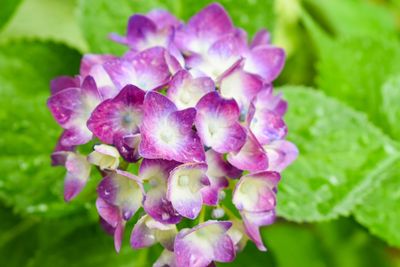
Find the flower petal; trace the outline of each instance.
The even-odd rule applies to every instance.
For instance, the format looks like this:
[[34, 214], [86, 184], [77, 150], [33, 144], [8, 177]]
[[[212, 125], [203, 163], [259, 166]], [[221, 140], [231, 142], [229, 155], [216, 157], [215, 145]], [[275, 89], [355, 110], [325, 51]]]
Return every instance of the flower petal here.
[[218, 177], [208, 176], [210, 183], [211, 184], [205, 187], [201, 190], [203, 202], [204, 204], [213, 206], [218, 204], [219, 200], [219, 196], [222, 189], [228, 187], [229, 183], [227, 179], [224, 177]]
[[175, 267], [177, 266], [175, 262], [175, 254], [172, 252], [166, 249], [165, 248], [157, 260], [154, 264], [153, 267]]
[[273, 89], [271, 85], [269, 86], [267, 85], [262, 89], [252, 101], [252, 104], [255, 110], [267, 110], [272, 111], [279, 115], [279, 116], [283, 116], [286, 112], [287, 108], [287, 103], [286, 101], [282, 99], [282, 94], [280, 93], [276, 95], [273, 94]]
[[141, 123], [142, 113], [142, 106], [145, 92], [132, 85], [126, 85], [115, 98], [106, 100], [96, 107], [87, 123], [88, 127], [93, 133], [96, 136], [103, 142], [110, 144], [112, 144], [116, 136], [121, 137], [131, 134], [135, 134], [139, 132], [139, 124]]
[[177, 236], [175, 240], [174, 250], [176, 259], [177, 266], [186, 266], [190, 267], [195, 266], [207, 266], [214, 261], [223, 262], [231, 262], [235, 257], [235, 251], [232, 240], [227, 233], [232, 224], [231, 222], [223, 221], [209, 221], [190, 229], [182, 230]]
[[215, 80], [216, 80], [233, 66], [240, 60], [247, 50], [246, 40], [240, 31], [237, 31], [232, 34], [226, 35], [222, 37], [215, 42], [206, 53], [200, 54], [193, 54], [192, 56], [188, 57], [186, 62], [188, 67], [193, 68], [201, 72], [205, 75], [210, 77]]
[[255, 213], [249, 212], [241, 212], [242, 217], [246, 231], [247, 234], [250, 238], [255, 244], [259, 250], [263, 251], [267, 250], [263, 243], [259, 228], [260, 226], [264, 226], [269, 225], [273, 223], [275, 219], [275, 210], [269, 210], [271, 211], [261, 212], [253, 212]]
[[96, 207], [99, 214], [102, 219], [113, 228], [115, 229], [117, 225], [122, 219], [119, 208], [116, 206], [110, 204], [100, 197], [99, 196], [96, 200]]
[[269, 161], [269, 165], [268, 170], [273, 171], [281, 172], [297, 158], [299, 152], [296, 146], [292, 143], [288, 141], [284, 140], [278, 140], [273, 142], [272, 142], [263, 146], [268, 156]]
[[116, 172], [112, 172], [103, 179], [98, 186], [97, 191], [100, 197], [110, 204], [119, 207], [122, 213], [124, 220], [129, 220], [133, 215], [140, 207], [143, 199], [143, 193], [144, 191], [142, 185], [137, 177], [127, 172], [117, 170]]
[[250, 48], [254, 48], [258, 46], [267, 45], [269, 45], [271, 41], [270, 37], [270, 33], [266, 30], [264, 29], [262, 29], [258, 31], [253, 38], [252, 42], [251, 43]]
[[232, 226], [228, 231], [227, 233], [230, 237], [231, 238], [234, 245], [236, 251], [242, 251], [244, 248], [246, 244], [248, 239], [245, 232], [245, 228], [243, 223], [241, 222], [243, 221], [235, 220], [233, 221], [232, 222]]
[[135, 225], [132, 232], [130, 239], [130, 243], [132, 248], [137, 249], [148, 247], [153, 245], [157, 243], [161, 243], [164, 247], [170, 250], [173, 250], [173, 245], [175, 236], [177, 232], [175, 224], [163, 224], [154, 220], [150, 217], [148, 215], [144, 215]]
[[209, 77], [205, 77], [193, 78], [189, 72], [185, 70], [182, 70], [174, 75], [169, 85], [170, 86], [167, 92], [167, 96], [174, 102], [178, 109], [183, 109], [191, 107], [195, 107], [200, 98], [207, 93], [215, 90], [215, 86], [213, 81]]
[[238, 210], [243, 210], [249, 212], [263, 212], [268, 211], [275, 208], [276, 204], [276, 186], [280, 179], [280, 175], [276, 172], [265, 171], [246, 175], [240, 178], [240, 179], [236, 185], [233, 195], [232, 201]]
[[279, 75], [283, 68], [285, 61], [285, 53], [283, 49], [275, 47], [265, 45], [263, 46], [258, 46], [251, 50], [250, 54], [247, 55], [244, 67], [244, 70], [251, 73], [259, 75], [263, 78], [266, 83], [270, 83]]
[[113, 98], [119, 93], [119, 89], [116, 88], [109, 75], [105, 70], [103, 64], [109, 61], [116, 60], [114, 59], [118, 58], [112, 55], [92, 54], [85, 54], [82, 59], [80, 69], [80, 75], [83, 77], [92, 76], [96, 83], [101, 96], [105, 99]]
[[203, 51], [207, 51], [208, 48], [223, 35], [231, 33], [234, 29], [232, 22], [229, 16], [221, 5], [216, 3], [212, 3], [199, 12], [190, 19], [186, 26], [181, 28], [176, 35], [175, 41], [180, 49], [186, 52], [194, 52], [198, 53]]
[[68, 130], [68, 132], [64, 133], [63, 140], [63, 146], [70, 146], [83, 144], [91, 140], [92, 135], [86, 126], [86, 122], [93, 110], [101, 100], [101, 98], [94, 81], [92, 77], [88, 76], [83, 82], [80, 88], [67, 88], [60, 91], [53, 95], [48, 99], [47, 104], [54, 118], [64, 129]]
[[70, 152], [72, 153], [68, 153], [65, 164], [65, 167], [67, 171], [64, 184], [64, 197], [65, 201], [69, 201], [73, 199], [76, 195], [80, 193], [84, 186], [85, 186], [90, 174], [91, 165], [90, 165], [85, 156]]
[[70, 88], [79, 88], [80, 86], [80, 81], [79, 77], [62, 76], [58, 76], [60, 77], [57, 77], [50, 82], [51, 94], [53, 95], [65, 89]]
[[145, 91], [149, 91], [163, 87], [169, 80], [171, 75], [169, 68], [169, 66], [166, 61], [166, 50], [161, 47], [153, 47], [136, 54], [132, 57], [127, 57], [107, 62], [104, 65], [105, 70], [109, 73], [111, 79], [118, 88], [122, 88], [129, 84], [134, 85]]
[[118, 135], [114, 136], [114, 140], [113, 143], [116, 147], [123, 158], [126, 161], [131, 163], [136, 162], [140, 159], [140, 156], [138, 152], [138, 149], [141, 137], [140, 134], [129, 134], [122, 136], [122, 137]]
[[119, 158], [120, 156], [118, 151], [115, 147], [106, 145], [104, 144], [100, 144], [102, 145], [95, 145], [94, 147], [94, 151], [89, 154], [87, 158], [89, 162], [100, 167], [100, 170], [103, 170], [107, 169], [114, 170], [119, 166]]
[[51, 162], [52, 166], [56, 166], [65, 165], [66, 160], [69, 153], [75, 151], [76, 146], [74, 146], [64, 145], [63, 142], [65, 135], [65, 131], [64, 131], [59, 138], [51, 156]]
[[216, 92], [211, 92], [202, 97], [196, 106], [197, 112], [195, 123], [196, 128], [200, 137], [206, 146], [208, 146], [220, 153], [224, 153], [232, 151], [237, 151], [244, 145], [246, 138], [246, 133], [243, 127], [240, 125], [239, 120], [240, 112], [235, 100], [229, 99], [224, 99]]
[[238, 178], [242, 175], [242, 171], [236, 168], [224, 160], [224, 155], [214, 151], [215, 150], [209, 149], [206, 153], [206, 162], [208, 166], [207, 171], [206, 173], [209, 178], [210, 176], [217, 177], [221, 177]]
[[171, 201], [172, 205], [179, 214], [187, 218], [193, 219], [197, 217], [202, 207], [203, 202], [202, 197], [201, 190], [205, 185], [209, 184], [209, 180], [205, 175], [207, 169], [207, 165], [203, 163], [187, 163], [179, 166], [171, 171], [168, 181], [167, 199]]
[[142, 139], [139, 148], [140, 155], [145, 158], [156, 159], [156, 158], [168, 160], [173, 160], [181, 162], [203, 162], [205, 157], [203, 146], [199, 138], [192, 128], [196, 113], [194, 108], [177, 111], [175, 106], [167, 97], [155, 92], [148, 92], [145, 97], [143, 109], [144, 109], [144, 115], [143, 122], [140, 129]]
[[250, 130], [253, 132], [259, 142], [263, 145], [274, 141], [283, 139], [287, 134], [287, 127], [281, 116], [272, 111], [266, 109], [262, 110], [253, 110], [251, 107], [249, 114], [249, 118], [248, 118]]
[[149, 189], [147, 190], [143, 204], [145, 211], [156, 220], [163, 223], [171, 223], [176, 224], [181, 220], [181, 216], [176, 212], [171, 203], [166, 197], [167, 187], [167, 182], [170, 171], [176, 167], [179, 163], [172, 161], [148, 159], [143, 159], [139, 171], [140, 179], [149, 183]]
[[171, 27], [175, 28], [182, 24], [181, 23], [176, 17], [167, 11], [162, 9], [154, 9], [145, 15], [149, 18], [155, 23], [156, 23], [157, 28], [160, 29]]
[[227, 158], [228, 162], [237, 168], [243, 170], [248, 170], [252, 172], [257, 171], [266, 170], [268, 167], [268, 159], [266, 154], [263, 148], [258, 141], [252, 132], [248, 130], [246, 142], [240, 150], [239, 152], [230, 152]]
[[235, 99], [241, 109], [241, 113], [245, 113], [248, 111], [250, 103], [256, 95], [260, 92], [263, 87], [263, 82], [259, 76], [243, 71], [243, 64], [239, 64], [231, 70], [226, 74], [222, 77], [220, 84], [220, 91], [222, 96], [226, 98], [231, 98]]

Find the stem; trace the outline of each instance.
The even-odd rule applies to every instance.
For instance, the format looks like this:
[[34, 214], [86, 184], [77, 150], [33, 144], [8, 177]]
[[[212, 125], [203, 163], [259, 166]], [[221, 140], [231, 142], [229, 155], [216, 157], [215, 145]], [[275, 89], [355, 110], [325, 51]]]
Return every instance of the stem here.
[[228, 216], [230, 219], [238, 219], [238, 217], [233, 213], [235, 212], [232, 212], [229, 208], [225, 206], [221, 206], [222, 208]]
[[199, 224], [204, 222], [205, 218], [206, 208], [206, 206], [203, 206], [199, 215]]

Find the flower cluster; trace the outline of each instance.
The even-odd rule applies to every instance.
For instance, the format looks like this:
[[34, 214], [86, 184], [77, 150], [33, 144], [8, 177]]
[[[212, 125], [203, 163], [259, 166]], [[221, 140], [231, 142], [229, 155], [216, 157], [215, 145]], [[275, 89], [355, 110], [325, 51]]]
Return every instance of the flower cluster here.
[[[129, 19], [126, 36], [110, 35], [113, 40], [129, 47], [123, 56], [89, 54], [83, 57], [79, 74], [75, 77], [58, 77], [51, 82], [51, 94], [47, 104], [56, 121], [64, 130], [52, 155], [52, 164], [65, 166], [67, 173], [65, 180], [65, 200], [70, 201], [81, 191], [90, 176], [91, 166], [95, 165], [103, 177], [98, 185], [96, 205], [103, 228], [113, 236], [116, 250], [120, 249], [126, 223], [138, 212], [142, 215], [133, 228], [130, 241], [132, 248], [137, 249], [160, 243], [165, 249], [154, 266], [210, 266], [215, 262], [231, 262], [250, 238], [260, 250], [265, 250], [259, 231], [259, 227], [271, 224], [275, 217], [277, 185], [280, 179], [280, 172], [296, 158], [298, 152], [295, 146], [286, 140], [287, 128], [282, 119], [288, 104], [273, 92], [272, 82], [282, 70], [285, 58], [284, 50], [271, 45], [268, 32], [264, 30], [259, 31], [249, 45], [245, 31], [235, 27], [224, 9], [218, 4], [210, 4], [184, 24], [166, 11], [155, 10], [145, 15], [134, 15]], [[95, 145], [89, 156], [78, 152], [79, 146], [90, 142]]]

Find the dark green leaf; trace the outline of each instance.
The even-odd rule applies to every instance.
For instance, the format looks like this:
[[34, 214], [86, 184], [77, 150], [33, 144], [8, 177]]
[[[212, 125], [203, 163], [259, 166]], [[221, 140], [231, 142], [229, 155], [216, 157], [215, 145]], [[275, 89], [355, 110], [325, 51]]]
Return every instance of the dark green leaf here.
[[0, 0], [0, 7], [1, 5], [0, 14], [0, 29], [5, 26], [8, 21], [12, 16], [18, 7], [21, 1], [22, 0]]

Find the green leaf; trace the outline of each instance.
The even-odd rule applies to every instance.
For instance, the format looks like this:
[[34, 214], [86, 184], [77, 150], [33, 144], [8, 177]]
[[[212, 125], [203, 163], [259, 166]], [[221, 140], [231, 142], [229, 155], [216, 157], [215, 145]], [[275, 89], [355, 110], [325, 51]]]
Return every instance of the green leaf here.
[[396, 138], [400, 140], [400, 124], [399, 126], [400, 118], [400, 76], [396, 76], [388, 80], [382, 87], [381, 94], [383, 101], [382, 109], [384, 114], [386, 117], [386, 121], [388, 122], [391, 134]]
[[59, 44], [23, 41], [0, 46], [0, 103], [1, 107], [0, 114], [0, 144], [2, 151], [0, 158], [0, 167], [2, 174], [0, 181], [0, 198], [9, 205], [13, 205], [14, 210], [23, 214], [34, 214], [39, 216], [54, 217], [64, 216], [76, 212], [86, 211], [85, 202], [93, 199], [94, 181], [86, 188], [81, 198], [73, 204], [67, 205], [63, 200], [63, 184], [64, 170], [60, 168], [54, 168], [50, 166], [50, 154], [61, 131], [52, 118], [46, 106], [46, 100], [49, 95], [49, 81], [57, 75], [64, 74], [72, 74], [76, 72], [79, 66], [80, 54], [74, 50]]
[[[78, 0], [64, 0], [60, 1], [46, 0], [24, 0], [13, 17], [0, 35], [0, 40], [4, 40], [28, 38], [47, 40], [51, 40], [64, 43], [81, 51], [87, 51], [87, 45], [77, 22], [75, 9]], [[20, 2], [11, 0], [5, 2]], [[3, 11], [1, 7], [0, 13]]]
[[385, 267], [394, 266], [391, 259], [389, 258], [390, 254], [386, 249], [384, 243], [377, 239], [370, 236], [366, 230], [352, 220], [343, 218], [335, 221], [316, 224], [304, 224], [300, 225], [287, 222], [278, 222], [263, 229], [262, 233], [268, 248], [268, 253], [272, 254], [276, 260], [276, 264], [270, 266], [289, 267], [318, 267], [322, 266], [327, 267], [377, 267], [375, 266]]
[[[127, 229], [122, 248], [118, 255], [114, 250], [112, 237], [107, 235], [98, 224], [94, 224], [81, 227], [62, 238], [48, 245], [41, 246], [27, 267], [52, 267], [56, 262], [58, 267], [79, 267], [83, 266], [88, 267], [106, 266], [119, 267], [127, 267], [132, 266], [143, 267], [151, 265], [148, 261], [148, 255], [153, 249], [146, 249], [133, 251], [128, 244], [130, 228]], [[48, 236], [52, 232], [47, 232]], [[63, 225], [62, 223], [59, 227]]]
[[9, 20], [17, 9], [21, 1], [22, 0], [0, 0], [0, 7], [1, 5], [0, 14], [0, 30], [4, 27]]
[[400, 154], [396, 162], [384, 170], [380, 175], [385, 178], [381, 185], [377, 188], [369, 193], [361, 205], [357, 206], [354, 212], [357, 220], [364, 225], [374, 234], [385, 240], [392, 246], [400, 247], [400, 180]]
[[332, 42], [330, 46], [324, 46], [320, 57], [320, 61], [317, 67], [318, 68], [317, 85], [329, 95], [337, 98], [357, 109], [366, 112], [373, 123], [385, 129], [386, 125], [385, 119], [381, 112], [382, 98], [380, 89], [383, 84], [389, 77], [400, 73], [400, 44], [397, 40], [387, 39], [379, 39], [363, 37], [343, 39], [336, 42]]
[[307, 0], [303, 2], [308, 12], [310, 12], [327, 31], [337, 36], [349, 36], [353, 35], [360, 36], [395, 36], [396, 32], [396, 25], [395, 16], [385, 6], [362, 0], [326, 0], [322, 1], [316, 0]]
[[377, 186], [382, 178], [380, 174], [396, 160], [396, 151], [395, 144], [380, 131], [369, 122], [365, 115], [355, 111], [349, 107], [310, 88], [292, 87], [286, 87], [283, 91], [285, 98], [290, 104], [286, 120], [289, 130], [289, 138], [299, 147], [300, 155], [293, 165], [283, 172], [278, 195], [278, 214], [287, 219], [297, 221], [321, 221], [335, 218], [341, 215], [348, 215], [367, 193]]
[[[150, 0], [146, 1], [134, 0], [117, 0], [113, 1], [103, 0], [80, 0], [79, 5], [79, 21], [91, 52], [100, 53], [108, 53], [121, 54], [127, 49], [120, 45], [108, 40], [108, 35], [111, 33], [125, 34], [127, 24], [129, 17], [135, 13], [146, 13], [155, 8], [162, 8], [168, 10], [179, 18], [186, 20], [199, 11], [209, 3], [216, 2], [209, 0], [205, 1], [161, 0]], [[228, 11], [236, 24], [248, 31], [251, 35], [261, 28], [267, 28], [272, 29], [274, 17], [273, 0], [263, 1], [259, 0], [245, 1], [241, 2], [241, 7], [239, 10], [236, 3], [229, 0], [219, 1]]]

